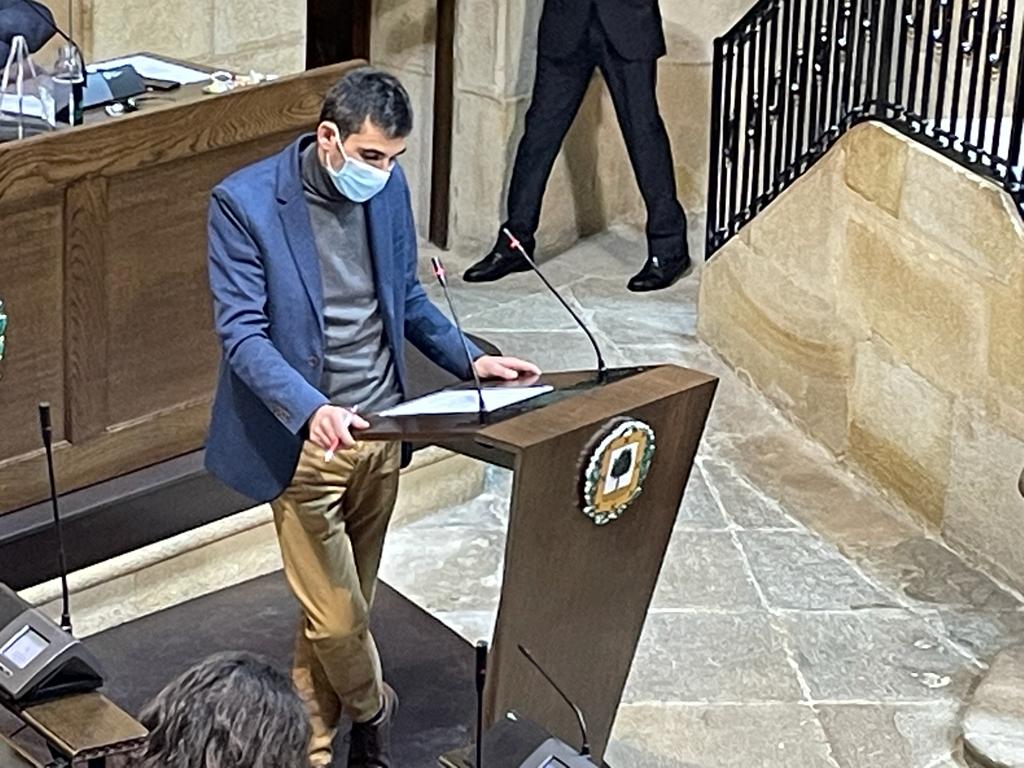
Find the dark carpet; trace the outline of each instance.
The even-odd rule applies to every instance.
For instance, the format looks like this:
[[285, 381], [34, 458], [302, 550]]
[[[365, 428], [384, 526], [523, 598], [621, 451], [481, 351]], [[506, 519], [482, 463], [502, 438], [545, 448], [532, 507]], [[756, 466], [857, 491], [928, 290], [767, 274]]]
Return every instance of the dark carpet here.
[[[298, 609], [280, 572], [232, 587], [139, 619], [89, 638], [86, 642], [104, 665], [108, 681], [104, 693], [133, 715], [172, 678], [208, 654], [230, 650], [244, 650], [264, 655], [284, 669], [289, 668]], [[437, 765], [437, 756], [471, 741], [476, 707], [473, 672], [474, 649], [466, 641], [386, 585], [381, 584], [374, 608], [372, 626], [380, 650], [387, 679], [400, 694], [401, 706], [393, 734], [396, 763], [404, 768], [426, 768]], [[335, 765], [344, 765], [345, 749], [343, 735], [339, 735]]]

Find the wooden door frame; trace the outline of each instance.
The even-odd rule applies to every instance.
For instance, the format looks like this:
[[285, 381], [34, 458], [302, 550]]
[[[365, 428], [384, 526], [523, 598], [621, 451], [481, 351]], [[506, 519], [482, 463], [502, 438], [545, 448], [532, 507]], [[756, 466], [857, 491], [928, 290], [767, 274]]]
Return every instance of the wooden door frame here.
[[438, 0], [435, 47], [432, 153], [429, 232], [429, 241], [443, 249], [449, 248], [450, 234], [449, 230], [450, 216], [452, 162], [455, 61], [454, 48], [456, 9], [456, 0]]
[[310, 69], [349, 60], [370, 58], [370, 41], [373, 6], [372, 0], [306, 0], [306, 68]]

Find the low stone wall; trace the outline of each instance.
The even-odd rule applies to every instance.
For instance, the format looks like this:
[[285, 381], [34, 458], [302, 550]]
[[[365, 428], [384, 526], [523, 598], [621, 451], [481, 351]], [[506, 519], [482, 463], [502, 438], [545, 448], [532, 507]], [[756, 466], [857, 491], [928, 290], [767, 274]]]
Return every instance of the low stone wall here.
[[821, 162], [729, 243], [704, 270], [699, 307], [699, 334], [734, 366], [741, 369], [797, 423], [850, 465], [942, 531], [951, 542], [972, 552], [1017, 586], [1024, 587], [1024, 504], [1016, 487], [1024, 455], [1024, 226], [1008, 195], [951, 162], [878, 124], [854, 128]]
[[[69, 582], [77, 637], [85, 637], [141, 617], [281, 569], [279, 549], [270, 505], [261, 505], [69, 574]], [[397, 502], [388, 531], [396, 530], [439, 511], [474, 499], [484, 491], [486, 466], [480, 462], [432, 446], [417, 452], [402, 474]], [[60, 614], [60, 582], [56, 579], [22, 590], [21, 597], [55, 618]]]

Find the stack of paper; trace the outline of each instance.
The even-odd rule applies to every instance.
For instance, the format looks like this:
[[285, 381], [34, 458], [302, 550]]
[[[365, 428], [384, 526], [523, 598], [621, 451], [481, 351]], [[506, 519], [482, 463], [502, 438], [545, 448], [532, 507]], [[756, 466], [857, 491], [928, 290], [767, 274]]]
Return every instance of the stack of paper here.
[[128, 65], [132, 65], [141, 77], [149, 79], [177, 82], [183, 85], [208, 81], [210, 77], [209, 73], [142, 54], [94, 63], [87, 68], [91, 72], [116, 68]]
[[[458, 390], [446, 390], [421, 397], [398, 405], [381, 413], [385, 417], [432, 415], [468, 414], [480, 412], [478, 392], [474, 389], [460, 389]], [[549, 385], [516, 388], [507, 387], [483, 389], [484, 406], [485, 412], [493, 412], [552, 391], [553, 387]]]

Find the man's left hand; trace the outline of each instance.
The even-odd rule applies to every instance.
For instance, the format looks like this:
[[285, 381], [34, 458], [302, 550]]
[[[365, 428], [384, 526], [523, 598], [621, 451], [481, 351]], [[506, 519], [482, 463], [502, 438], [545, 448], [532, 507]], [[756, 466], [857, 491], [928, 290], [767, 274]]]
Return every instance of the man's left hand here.
[[478, 358], [473, 365], [478, 377], [482, 379], [490, 379], [513, 380], [540, 375], [540, 368], [532, 363], [511, 357], [491, 356], [485, 355]]

